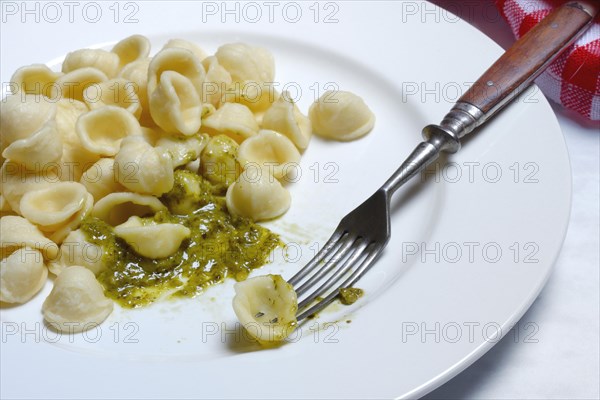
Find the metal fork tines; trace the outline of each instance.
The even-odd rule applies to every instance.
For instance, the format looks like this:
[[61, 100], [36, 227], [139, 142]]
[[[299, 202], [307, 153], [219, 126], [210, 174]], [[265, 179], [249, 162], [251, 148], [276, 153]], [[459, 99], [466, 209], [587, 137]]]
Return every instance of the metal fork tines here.
[[[334, 238], [330, 239], [331, 245], [326, 247], [302, 270], [289, 282], [294, 286], [298, 285], [296, 291], [300, 301], [298, 307], [299, 312], [298, 321], [318, 312], [335, 300], [341, 288], [349, 287], [362, 277], [381, 252], [383, 245], [373, 242], [369, 242], [368, 238], [358, 237], [346, 231], [339, 234], [334, 234]], [[311, 288], [318, 285], [317, 289], [309, 292]], [[315, 271], [316, 266], [323, 266]], [[312, 305], [315, 300], [319, 300], [316, 304]]]
[[298, 316], [299, 321], [318, 312], [335, 300], [341, 288], [350, 287], [366, 273], [381, 253], [389, 237], [389, 215], [381, 210], [387, 209], [387, 196], [381, 189], [342, 220], [330, 238], [323, 247], [308, 264], [293, 277], [288, 282], [294, 286], [299, 299]]
[[353, 286], [371, 267], [383, 250], [390, 237], [390, 199], [395, 190], [435, 159], [445, 145], [444, 141], [431, 140], [420, 144], [385, 184], [363, 203], [343, 218], [330, 238], [323, 247], [308, 264], [288, 281], [296, 290], [299, 301], [297, 317], [299, 321], [320, 311], [336, 299], [340, 289]]

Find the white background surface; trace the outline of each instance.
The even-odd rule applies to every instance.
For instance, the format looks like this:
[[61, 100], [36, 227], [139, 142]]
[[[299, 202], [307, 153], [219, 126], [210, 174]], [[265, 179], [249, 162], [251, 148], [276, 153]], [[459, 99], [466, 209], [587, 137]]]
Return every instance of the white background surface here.
[[[599, 257], [598, 253], [599, 237], [599, 136], [598, 127], [570, 117], [555, 107], [570, 152], [573, 174], [573, 205], [570, 228], [561, 254], [546, 288], [520, 322], [520, 335], [510, 333], [486, 355], [454, 379], [426, 397], [432, 398], [596, 398], [600, 397], [599, 380]], [[436, 1], [440, 5], [458, 14], [496, 40], [501, 46], [506, 47], [512, 42], [512, 35], [505, 24], [496, 13], [491, 1]], [[46, 61], [58, 55], [50, 48], [40, 46], [28, 59], [16, 62], [16, 66], [33, 62]], [[74, 25], [72, 32], [65, 32], [62, 38], [73, 42], [69, 47], [75, 48], [87, 46], [85, 35], [78, 35]], [[524, 336], [532, 331], [523, 328], [534, 323], [538, 330], [534, 338], [537, 342], [525, 341]], [[12, 38], [1, 36], [2, 48], [13, 46]], [[36, 42], [36, 37], [18, 39], [19, 43]], [[13, 66], [14, 61], [1, 60], [3, 66]], [[132, 33], [136, 32], [135, 25], [122, 30]], [[12, 71], [2, 71], [3, 82], [9, 75]], [[106, 36], [113, 40], [114, 34], [110, 33]]]
[[[518, 325], [522, 328], [530, 322], [540, 328], [536, 335], [537, 343], [524, 343], [522, 331], [518, 337], [512, 332], [470, 367], [452, 380], [428, 395], [426, 399], [547, 399], [600, 399], [599, 300], [599, 232], [600, 132], [598, 123], [591, 123], [563, 110], [552, 102], [568, 147], [573, 177], [573, 194], [570, 226], [554, 271], [543, 291]], [[432, 2], [457, 14], [493, 39], [505, 49], [515, 40], [509, 27], [497, 13], [492, 0], [480, 1], [438, 0]]]

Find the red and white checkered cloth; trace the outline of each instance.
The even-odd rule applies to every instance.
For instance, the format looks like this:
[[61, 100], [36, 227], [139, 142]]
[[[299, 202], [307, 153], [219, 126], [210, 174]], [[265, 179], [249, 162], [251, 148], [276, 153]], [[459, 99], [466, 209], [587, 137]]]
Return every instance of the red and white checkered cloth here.
[[[600, 120], [600, 16], [597, 16], [591, 27], [568, 49], [537, 78], [536, 83], [542, 90], [547, 97], [569, 109], [573, 110], [590, 120]], [[496, 4], [501, 14], [508, 23], [518, 39], [554, 9], [568, 0], [496, 0]]]

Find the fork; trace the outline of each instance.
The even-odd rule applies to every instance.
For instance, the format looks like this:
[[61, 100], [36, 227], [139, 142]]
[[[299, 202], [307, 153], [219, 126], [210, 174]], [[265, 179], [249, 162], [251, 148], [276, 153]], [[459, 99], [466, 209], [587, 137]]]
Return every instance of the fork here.
[[370, 197], [342, 219], [330, 238], [312, 260], [288, 281], [294, 287], [299, 299], [297, 318], [298, 322], [319, 312], [336, 299], [340, 289], [351, 287], [374, 265], [390, 238], [390, 202], [393, 195], [402, 185], [437, 159], [442, 152], [455, 154], [461, 147], [460, 140], [490, 118], [527, 88], [540, 73], [583, 33], [598, 11], [599, 6], [593, 2], [577, 1], [567, 3], [551, 13], [506, 51], [459, 99], [438, 125], [428, 125], [421, 131], [424, 141], [420, 143], [387, 181]]

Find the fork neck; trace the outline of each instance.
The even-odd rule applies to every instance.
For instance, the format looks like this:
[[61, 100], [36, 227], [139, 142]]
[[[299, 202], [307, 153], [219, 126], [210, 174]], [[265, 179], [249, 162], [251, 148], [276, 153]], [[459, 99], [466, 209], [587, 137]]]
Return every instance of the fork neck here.
[[385, 193], [389, 201], [394, 193], [406, 182], [421, 171], [438, 158], [441, 152], [454, 153], [460, 148], [460, 143], [457, 138], [442, 126], [434, 125], [429, 125], [423, 131], [423, 135], [426, 140], [418, 144], [414, 150], [388, 180], [384, 184], [380, 189]]

